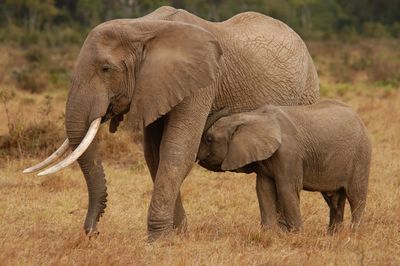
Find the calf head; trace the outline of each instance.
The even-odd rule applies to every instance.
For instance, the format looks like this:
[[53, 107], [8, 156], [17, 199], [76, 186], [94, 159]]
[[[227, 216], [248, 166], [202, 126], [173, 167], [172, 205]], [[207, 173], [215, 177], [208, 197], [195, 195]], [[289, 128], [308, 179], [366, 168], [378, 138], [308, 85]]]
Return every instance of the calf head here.
[[220, 119], [204, 132], [199, 149], [197, 158], [200, 165], [210, 170], [217, 171], [233, 171], [253, 162], [259, 161], [267, 159], [274, 154], [281, 144], [281, 131], [278, 123], [273, 115], [262, 113], [249, 112], [245, 113], [234, 114]]

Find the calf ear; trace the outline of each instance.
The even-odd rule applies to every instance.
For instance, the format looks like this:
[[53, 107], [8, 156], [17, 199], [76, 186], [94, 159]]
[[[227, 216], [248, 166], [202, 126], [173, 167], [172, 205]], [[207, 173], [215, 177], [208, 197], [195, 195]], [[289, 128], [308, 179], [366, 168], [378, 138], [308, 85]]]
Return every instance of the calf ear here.
[[280, 127], [275, 118], [271, 117], [266, 118], [264, 113], [262, 116], [258, 115], [252, 115], [237, 127], [230, 140], [227, 154], [221, 166], [221, 170], [234, 170], [253, 162], [267, 159], [272, 156], [279, 147], [281, 143], [281, 132]]

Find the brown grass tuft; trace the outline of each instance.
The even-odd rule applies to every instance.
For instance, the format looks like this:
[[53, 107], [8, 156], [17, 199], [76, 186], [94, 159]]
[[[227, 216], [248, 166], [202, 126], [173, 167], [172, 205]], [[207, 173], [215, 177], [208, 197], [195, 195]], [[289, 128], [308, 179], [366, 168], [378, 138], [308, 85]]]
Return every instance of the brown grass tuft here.
[[118, 129], [116, 133], [109, 133], [108, 128], [108, 124], [100, 130], [98, 137], [99, 139], [100, 149], [102, 153], [102, 157], [106, 160], [115, 164], [127, 165], [131, 165], [136, 164], [143, 159], [143, 156], [141, 140], [137, 138], [136, 134], [127, 129], [122, 128]]
[[14, 158], [20, 158], [28, 156], [41, 156], [49, 153], [55, 150], [60, 144], [64, 135], [61, 129], [54, 124], [46, 122], [39, 122], [27, 125], [19, 122], [11, 128], [9, 135], [4, 136], [0, 136], [0, 149], [3, 156], [8, 156]]

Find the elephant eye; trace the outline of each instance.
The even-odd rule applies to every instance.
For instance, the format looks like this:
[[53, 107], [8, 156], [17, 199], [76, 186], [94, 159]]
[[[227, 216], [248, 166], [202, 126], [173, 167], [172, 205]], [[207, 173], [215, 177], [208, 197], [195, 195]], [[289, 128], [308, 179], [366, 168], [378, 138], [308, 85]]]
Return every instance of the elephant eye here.
[[212, 136], [211, 135], [207, 135], [205, 138], [205, 140], [207, 144], [211, 144], [213, 140]]
[[103, 65], [102, 68], [102, 72], [105, 73], [109, 72], [111, 68], [109, 68], [111, 67], [107, 65]]

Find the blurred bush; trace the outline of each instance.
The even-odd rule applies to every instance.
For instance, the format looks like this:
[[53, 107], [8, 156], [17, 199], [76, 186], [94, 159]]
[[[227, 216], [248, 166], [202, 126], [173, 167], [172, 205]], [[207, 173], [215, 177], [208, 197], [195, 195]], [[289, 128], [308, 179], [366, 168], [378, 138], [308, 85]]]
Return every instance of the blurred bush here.
[[22, 114], [20, 109], [14, 113], [11, 112], [8, 107], [9, 102], [13, 99], [14, 95], [12, 91], [1, 88], [0, 93], [0, 99], [6, 113], [7, 121], [8, 134], [0, 137], [0, 154], [2, 158], [12, 157], [15, 158], [20, 158], [28, 156], [40, 156], [48, 153], [58, 147], [62, 139], [64, 134], [58, 123], [51, 120], [49, 115], [52, 110], [52, 97], [47, 96], [44, 101], [40, 106], [39, 110], [40, 118], [29, 123], [26, 122]]
[[397, 40], [383, 39], [379, 40], [362, 38], [351, 42], [326, 41], [322, 42], [309, 42], [310, 53], [314, 55], [319, 75], [321, 79], [327, 79], [332, 83], [349, 83], [353, 84], [358, 83], [365, 83], [388, 86], [396, 88], [400, 86], [400, 47]]
[[62, 135], [65, 135], [62, 129], [55, 124], [40, 120], [34, 123], [27, 124], [18, 119], [17, 121], [13, 122], [12, 126], [8, 135], [0, 136], [0, 150], [1, 156], [7, 157], [20, 158], [33, 156], [34, 157], [39, 157], [51, 154], [62, 142]]
[[389, 62], [385, 60], [377, 59], [376, 59], [373, 64], [368, 70], [368, 76], [371, 81], [382, 85], [386, 85], [394, 87], [399, 87], [400, 85], [400, 62]]
[[28, 66], [20, 69], [17, 69], [13, 71], [13, 75], [16, 81], [17, 85], [17, 87], [23, 90], [29, 91], [33, 93], [38, 93], [42, 92], [47, 88], [47, 84], [48, 84], [45, 77], [43, 77], [43, 73], [35, 68], [35, 66], [29, 65]]
[[379, 22], [365, 22], [363, 25], [363, 32], [366, 37], [375, 38], [387, 38], [391, 35], [387, 27], [386, 26]]
[[73, 66], [77, 51], [80, 47], [76, 46], [66, 46], [66, 48], [58, 48], [56, 47], [48, 48], [42, 45], [33, 45], [19, 49], [11, 49], [11, 45], [0, 47], [4, 49], [1, 52], [5, 53], [2, 64], [0, 64], [0, 75], [4, 82], [9, 85], [13, 85], [19, 89], [33, 93], [40, 93], [48, 89], [67, 89], [69, 81], [69, 73]]
[[391, 29], [392, 35], [396, 38], [400, 38], [400, 22], [395, 22], [392, 27], [392, 31]]

